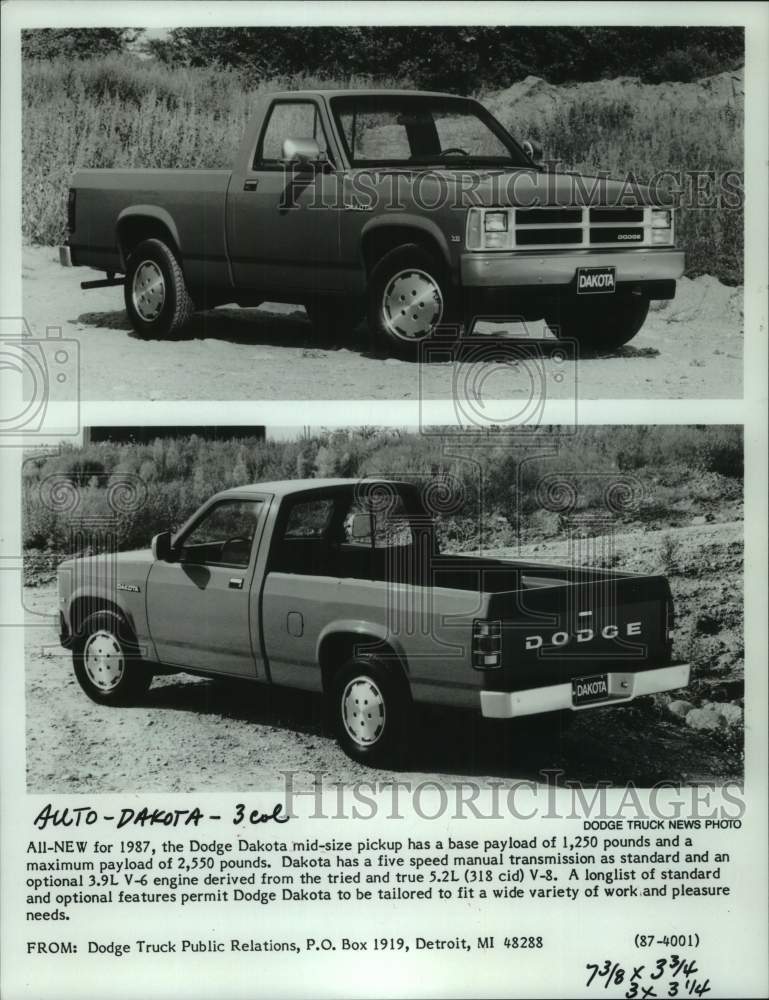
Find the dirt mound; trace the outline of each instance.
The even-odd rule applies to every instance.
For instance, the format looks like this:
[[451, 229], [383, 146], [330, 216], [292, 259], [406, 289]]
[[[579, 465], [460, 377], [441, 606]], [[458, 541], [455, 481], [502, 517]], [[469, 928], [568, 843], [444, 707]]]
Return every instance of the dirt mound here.
[[626, 101], [637, 107], [668, 104], [677, 108], [713, 107], [731, 105], [742, 111], [744, 100], [744, 69], [725, 72], [690, 83], [667, 82], [658, 84], [642, 83], [639, 78], [627, 77], [569, 85], [553, 85], [538, 77], [529, 76], [505, 89], [484, 97], [484, 103], [496, 116], [504, 118], [511, 108], [525, 108], [526, 113], [546, 114], [580, 100], [605, 103]]
[[731, 330], [737, 336], [741, 335], [743, 308], [743, 287], [731, 287], [724, 284], [712, 275], [702, 275], [695, 279], [691, 279], [684, 277], [678, 280], [675, 299], [656, 301], [652, 307], [666, 323], [715, 322], [723, 324], [725, 331]]

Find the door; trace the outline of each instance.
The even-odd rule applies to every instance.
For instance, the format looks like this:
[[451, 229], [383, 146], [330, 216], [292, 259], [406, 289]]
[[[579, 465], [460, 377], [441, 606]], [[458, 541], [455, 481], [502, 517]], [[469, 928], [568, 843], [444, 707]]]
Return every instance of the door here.
[[224, 674], [265, 677], [260, 648], [258, 593], [251, 594], [255, 561], [263, 528], [265, 499], [220, 500], [207, 508], [175, 546], [176, 559], [172, 562], [157, 562], [152, 565], [147, 584], [147, 602], [149, 631], [161, 663]]
[[[319, 103], [306, 100], [278, 100], [271, 106], [252, 161], [244, 173], [237, 169], [233, 174], [227, 196], [227, 242], [236, 287], [261, 289], [273, 294], [298, 293], [300, 303], [315, 289], [322, 292], [342, 288], [342, 279], [339, 273], [339, 212], [336, 199], [337, 177]], [[313, 167], [302, 172], [283, 162], [283, 144], [286, 139], [314, 139], [329, 160], [327, 168]]]

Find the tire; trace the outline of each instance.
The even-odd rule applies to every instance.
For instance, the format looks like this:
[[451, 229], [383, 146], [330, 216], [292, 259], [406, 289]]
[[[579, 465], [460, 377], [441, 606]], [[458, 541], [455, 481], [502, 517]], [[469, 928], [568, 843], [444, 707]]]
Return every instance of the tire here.
[[146, 692], [152, 680], [152, 671], [139, 657], [134, 638], [125, 619], [115, 612], [100, 611], [92, 614], [86, 619], [73, 649], [73, 662], [75, 675], [81, 687], [90, 699], [100, 704], [124, 705], [138, 702]]
[[339, 745], [349, 757], [358, 762], [374, 766], [398, 766], [406, 757], [408, 729], [411, 713], [411, 702], [407, 685], [399, 670], [374, 656], [362, 654], [351, 658], [335, 675], [331, 693], [331, 716]]
[[308, 300], [305, 304], [305, 309], [316, 336], [320, 341], [327, 343], [348, 340], [363, 317], [363, 309], [362, 304], [354, 299], [345, 298], [340, 296], [328, 296]]
[[416, 244], [404, 244], [386, 253], [371, 271], [368, 286], [368, 324], [374, 347], [407, 360], [418, 360], [420, 356], [420, 344], [431, 336], [438, 325], [457, 326], [457, 333], [461, 334], [460, 312], [455, 301], [455, 295], [444, 266], [427, 250]]
[[173, 251], [161, 240], [152, 237], [138, 244], [131, 253], [127, 266], [124, 288], [124, 295], [127, 314], [135, 331], [143, 337], [162, 338], [172, 336], [186, 324], [194, 311], [194, 303], [188, 291], [180, 264]]
[[642, 328], [649, 310], [649, 300], [646, 296], [624, 295], [610, 298], [602, 296], [562, 299], [559, 311], [545, 316], [546, 323], [560, 339], [575, 339], [582, 350], [588, 354], [614, 350], [629, 342]]

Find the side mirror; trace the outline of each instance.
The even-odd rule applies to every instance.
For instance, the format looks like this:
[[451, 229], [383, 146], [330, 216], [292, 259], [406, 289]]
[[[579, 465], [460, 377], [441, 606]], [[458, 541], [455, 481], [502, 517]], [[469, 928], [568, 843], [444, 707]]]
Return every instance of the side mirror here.
[[155, 535], [152, 540], [151, 545], [152, 555], [154, 560], [167, 562], [172, 561], [173, 551], [171, 540], [172, 536], [170, 531], [164, 531]]
[[282, 152], [282, 158], [285, 163], [295, 165], [301, 168], [309, 168], [326, 162], [326, 155], [322, 154], [319, 145], [315, 139], [307, 138], [288, 138], [283, 141]]
[[543, 149], [540, 144], [533, 140], [528, 139], [522, 142], [522, 147], [527, 156], [536, 163], [539, 164], [543, 161]]

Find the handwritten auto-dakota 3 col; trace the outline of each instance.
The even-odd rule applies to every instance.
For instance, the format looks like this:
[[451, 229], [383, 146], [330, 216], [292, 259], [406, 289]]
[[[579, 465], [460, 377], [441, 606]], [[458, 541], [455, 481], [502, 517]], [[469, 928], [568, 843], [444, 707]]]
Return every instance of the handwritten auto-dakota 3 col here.
[[684, 687], [689, 681], [689, 664], [672, 663], [670, 632], [672, 613], [670, 588], [664, 577], [440, 553], [428, 487], [397, 481], [299, 480], [250, 485], [216, 494], [175, 533], [160, 532], [147, 550], [65, 560], [58, 571], [61, 641], [72, 650], [76, 677], [87, 695], [99, 703], [120, 704], [139, 698], [149, 687], [153, 674], [180, 671], [240, 678], [323, 694], [341, 746], [352, 758], [374, 764], [401, 759], [413, 732], [414, 707], [423, 704], [469, 709], [487, 718], [508, 719], [621, 705], [641, 695]]
[[535, 160], [533, 143], [519, 143], [478, 101], [444, 94], [402, 91], [339, 91], [264, 94], [258, 101], [231, 169], [82, 169], [73, 174], [68, 203], [68, 240], [59, 253], [63, 264], [89, 266], [108, 275], [83, 287], [124, 284], [126, 309], [136, 332], [149, 337], [172, 336], [196, 310], [228, 303], [251, 307], [265, 301], [302, 303], [319, 333], [343, 334], [367, 314], [368, 327], [380, 350], [408, 357], [419, 356], [419, 344], [436, 330], [460, 332], [481, 315], [545, 321], [558, 337], [576, 339], [583, 352], [615, 348], [631, 339], [643, 325], [651, 299], [671, 299], [684, 268], [684, 253], [674, 245], [674, 212], [638, 184], [548, 170]]

